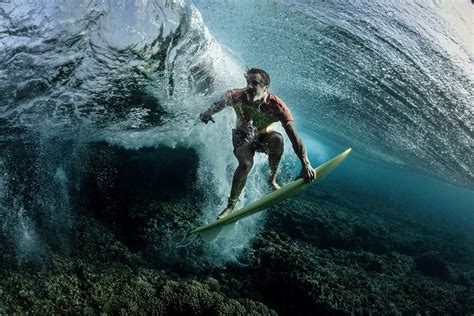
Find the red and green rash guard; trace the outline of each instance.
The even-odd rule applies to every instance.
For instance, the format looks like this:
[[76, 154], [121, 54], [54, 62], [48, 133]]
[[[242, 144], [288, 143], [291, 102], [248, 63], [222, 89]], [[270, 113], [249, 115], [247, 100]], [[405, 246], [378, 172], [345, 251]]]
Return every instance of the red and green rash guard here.
[[237, 116], [237, 128], [242, 128], [251, 125], [257, 129], [260, 134], [266, 133], [271, 130], [271, 125], [276, 122], [280, 121], [284, 127], [290, 122], [294, 120], [288, 107], [280, 98], [275, 95], [269, 94], [266, 100], [259, 105], [253, 105], [249, 103], [244, 89], [233, 89], [226, 92], [225, 97], [226, 102], [233, 107]]

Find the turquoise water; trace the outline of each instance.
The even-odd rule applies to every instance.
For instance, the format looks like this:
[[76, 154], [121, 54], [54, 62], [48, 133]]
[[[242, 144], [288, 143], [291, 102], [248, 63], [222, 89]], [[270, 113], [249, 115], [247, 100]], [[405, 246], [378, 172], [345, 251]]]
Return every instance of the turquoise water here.
[[389, 1], [356, 1], [345, 3], [334, 1], [278, 1], [274, 2], [232, 1], [193, 1], [203, 14], [204, 21], [219, 42], [237, 62], [248, 67], [260, 67], [268, 70], [273, 78], [271, 89], [287, 102], [294, 113], [313, 162], [320, 163], [348, 147], [353, 147], [352, 157], [333, 176], [342, 186], [383, 197], [413, 211], [430, 213], [452, 219], [460, 223], [473, 223], [474, 193], [472, 183], [472, 106], [469, 99], [473, 76], [469, 66], [472, 54], [466, 31], [473, 28], [466, 24], [473, 7], [469, 2], [447, 2], [425, 1], [396, 3]]
[[[15, 235], [24, 249], [23, 236], [36, 236], [36, 222], [53, 216], [53, 209], [69, 218], [74, 212], [72, 190], [82, 182], [82, 157], [88, 157], [88, 142], [102, 141], [132, 150], [151, 147], [186, 148], [195, 150], [198, 158], [196, 187], [206, 193], [202, 199], [203, 219], [212, 218], [228, 196], [235, 163], [229, 135], [235, 118], [229, 109], [216, 116], [216, 124], [202, 125], [197, 116], [229, 88], [244, 86], [243, 74], [247, 66], [267, 69], [272, 78], [271, 91], [279, 96], [290, 106], [314, 166], [349, 147], [354, 148], [351, 157], [327, 181], [327, 188], [339, 192], [361, 192], [360, 202], [371, 203], [370, 196], [376, 196], [415, 212], [430, 213], [464, 223], [472, 223], [473, 182], [472, 129], [472, 82], [469, 14], [474, 10], [468, 1], [417, 1], [413, 2], [371, 1], [206, 1], [172, 3], [104, 1], [81, 2], [1, 1], [0, 6], [0, 143], [3, 149], [0, 153], [0, 199], [2, 228], [7, 235]], [[242, 204], [255, 199], [265, 193], [261, 172], [266, 172], [266, 158], [259, 156], [244, 193]], [[281, 179], [284, 183], [299, 173], [299, 167], [287, 139]], [[247, 222], [246, 233], [236, 237], [235, 247], [242, 248], [251, 241], [260, 222], [256, 220]], [[51, 229], [68, 230], [70, 226], [55, 223]]]
[[[0, 263], [0, 314], [124, 314], [245, 314], [251, 312], [289, 314], [472, 314], [474, 303], [474, 210], [472, 71], [472, 0], [361, 0], [347, 1], [325, 0], [177, 0], [173, 1], [121, 0], [0, 0]], [[270, 89], [289, 105], [314, 167], [351, 147], [351, 155], [318, 185], [265, 211], [240, 221], [227, 236], [208, 244], [188, 232], [215, 219], [226, 203], [237, 162], [232, 152], [231, 133], [236, 118], [230, 108], [214, 116], [215, 123], [204, 125], [197, 117], [229, 88], [245, 86], [243, 74], [248, 66], [267, 69], [272, 79]], [[267, 156], [257, 153], [239, 207], [267, 193]], [[287, 137], [279, 181], [283, 184], [297, 177], [301, 169]]]

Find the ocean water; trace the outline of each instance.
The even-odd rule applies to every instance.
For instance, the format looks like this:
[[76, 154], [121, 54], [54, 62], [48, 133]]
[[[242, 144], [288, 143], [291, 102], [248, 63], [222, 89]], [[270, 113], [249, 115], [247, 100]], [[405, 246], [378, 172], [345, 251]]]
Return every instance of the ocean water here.
[[[195, 150], [198, 157], [196, 187], [204, 193], [200, 201], [203, 221], [212, 219], [225, 203], [236, 162], [232, 153], [230, 134], [235, 118], [229, 109], [215, 116], [216, 124], [203, 125], [197, 116], [229, 88], [245, 86], [243, 74], [247, 66], [267, 69], [272, 78], [271, 91], [279, 96], [290, 106], [313, 165], [317, 165], [349, 147], [354, 148], [350, 158], [322, 184], [344, 197], [344, 192], [360, 192], [360, 199], [369, 205], [374, 195], [414, 212], [423, 212], [466, 224], [467, 230], [474, 226], [474, 194], [472, 89], [473, 85], [472, 2], [459, 0], [375, 1], [165, 1], [40, 1], [2, 0], [0, 6], [0, 221], [2, 232], [14, 240], [20, 261], [31, 256], [43, 256], [46, 242], [37, 229], [65, 237], [59, 246], [67, 250], [67, 236], [74, 223], [74, 200], [80, 187], [84, 157], [88, 156], [88, 143], [101, 141], [130, 150], [152, 147], [186, 148]], [[224, 261], [236, 259], [252, 240], [265, 217], [257, 216], [242, 223], [230, 237], [208, 247], [207, 255]], [[265, 194], [266, 159], [259, 154], [242, 199], [243, 204]], [[280, 181], [287, 182], [299, 173], [298, 163], [287, 140]]]
[[[387, 195], [402, 200], [409, 200], [423, 208], [419, 201], [437, 199], [445, 202], [442, 207], [472, 214], [471, 204], [473, 200], [472, 120], [473, 116], [472, 97], [473, 70], [472, 65], [473, 48], [472, 43], [472, 4], [467, 1], [351, 1], [342, 3], [337, 1], [265, 1], [257, 3], [250, 1], [194, 1], [203, 14], [205, 23], [231, 56], [248, 67], [258, 66], [269, 70], [273, 80], [271, 88], [291, 106], [314, 161], [320, 162], [348, 147], [354, 148], [353, 161], [358, 160], [358, 167], [352, 168], [359, 185], [376, 190], [388, 190]], [[349, 166], [343, 174], [352, 173]]]

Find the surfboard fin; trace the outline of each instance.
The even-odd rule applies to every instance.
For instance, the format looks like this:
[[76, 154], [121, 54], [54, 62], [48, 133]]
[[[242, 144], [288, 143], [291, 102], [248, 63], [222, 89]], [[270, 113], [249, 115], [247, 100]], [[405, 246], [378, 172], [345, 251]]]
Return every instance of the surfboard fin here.
[[202, 238], [203, 240], [208, 241], [206, 242], [212, 241], [218, 237], [219, 235], [224, 236], [222, 235], [227, 235], [234, 227], [236, 223], [237, 222], [234, 222], [227, 225], [222, 226], [218, 226], [214, 228], [208, 230], [202, 231], [198, 233]]
[[223, 236], [224, 235], [226, 235], [232, 231], [236, 224], [236, 222], [232, 222], [234, 223], [231, 223], [227, 225], [223, 226], [223, 228], [220, 234]]
[[223, 229], [225, 227], [221, 226], [218, 226], [211, 229], [199, 232], [198, 234], [200, 235], [202, 239], [209, 242], [210, 241], [214, 240], [220, 233]]

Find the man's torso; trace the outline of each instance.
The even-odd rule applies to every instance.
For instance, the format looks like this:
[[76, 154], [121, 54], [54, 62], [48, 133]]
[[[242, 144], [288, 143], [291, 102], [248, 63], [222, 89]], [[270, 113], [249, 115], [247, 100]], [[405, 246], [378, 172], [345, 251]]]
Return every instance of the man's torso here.
[[255, 104], [249, 103], [244, 89], [235, 89], [227, 91], [226, 95], [226, 100], [234, 109], [237, 117], [236, 128], [239, 129], [255, 129], [260, 134], [264, 134], [270, 131], [273, 123], [280, 121], [284, 125], [293, 120], [290, 110], [287, 106], [281, 99], [274, 95], [268, 94], [266, 100]]

